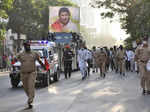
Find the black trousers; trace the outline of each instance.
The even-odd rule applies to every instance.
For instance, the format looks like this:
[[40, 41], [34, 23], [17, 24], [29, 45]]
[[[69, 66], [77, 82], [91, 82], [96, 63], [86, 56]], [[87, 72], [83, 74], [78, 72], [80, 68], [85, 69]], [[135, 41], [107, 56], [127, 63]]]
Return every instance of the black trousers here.
[[93, 60], [89, 59], [87, 60], [88, 66], [88, 71], [87, 75], [91, 75], [90, 74], [91, 62]]
[[130, 61], [126, 60], [126, 70], [129, 71], [130, 71], [131, 66]]
[[66, 80], [68, 77], [69, 74], [69, 79], [71, 77], [72, 67], [72, 61], [64, 61], [64, 72]]

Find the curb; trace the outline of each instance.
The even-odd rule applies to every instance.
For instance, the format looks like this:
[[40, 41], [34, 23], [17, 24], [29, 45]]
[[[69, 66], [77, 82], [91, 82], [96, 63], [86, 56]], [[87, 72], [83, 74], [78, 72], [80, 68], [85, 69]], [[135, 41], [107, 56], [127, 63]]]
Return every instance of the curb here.
[[4, 72], [0, 72], [0, 76], [2, 74], [6, 74], [10, 72], [11, 71], [6, 71]]

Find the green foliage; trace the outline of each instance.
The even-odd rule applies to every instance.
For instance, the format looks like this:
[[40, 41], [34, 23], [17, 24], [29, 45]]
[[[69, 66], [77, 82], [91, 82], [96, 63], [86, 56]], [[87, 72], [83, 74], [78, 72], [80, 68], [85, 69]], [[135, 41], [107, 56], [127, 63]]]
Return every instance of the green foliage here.
[[12, 4], [14, 0], [1, 0], [0, 5], [0, 17], [2, 18], [6, 18], [4, 19], [8, 18], [7, 11], [11, 9], [12, 8]]
[[0, 42], [2, 39], [3, 41], [5, 37], [4, 37], [6, 30], [4, 29], [0, 29]]
[[13, 32], [15, 32], [19, 34], [26, 34], [28, 39], [38, 39], [42, 37], [46, 37], [48, 32], [49, 20], [49, 11], [48, 7], [51, 6], [72, 6], [73, 4], [67, 0], [16, 0], [13, 5], [13, 9], [8, 12], [9, 18], [8, 28], [11, 28]]
[[[13, 0], [0, 0], [0, 18], [5, 19], [7, 19], [8, 18], [7, 11], [11, 9], [12, 7]], [[5, 23], [2, 21], [0, 21], [0, 40], [1, 42], [4, 38], [4, 37], [6, 30], [6, 23]]]
[[132, 41], [137, 40], [135, 39], [140, 38], [146, 35], [149, 36], [150, 36], [150, 10], [150, 1], [148, 0], [114, 0], [94, 0], [91, 4], [92, 7], [102, 8], [106, 8], [107, 10], [100, 15], [105, 18], [107, 17], [110, 18], [116, 17], [114, 16], [119, 15], [122, 28], [126, 30], [127, 33], [130, 34], [130, 37], [125, 40], [125, 44], [128, 45], [130, 44], [131, 46]]

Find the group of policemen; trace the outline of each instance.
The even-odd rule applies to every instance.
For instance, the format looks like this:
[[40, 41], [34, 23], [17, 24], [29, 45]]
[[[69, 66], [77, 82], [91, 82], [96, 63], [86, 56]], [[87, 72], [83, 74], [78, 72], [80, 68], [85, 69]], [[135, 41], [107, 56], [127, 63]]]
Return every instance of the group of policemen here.
[[[100, 73], [100, 78], [105, 78], [106, 74], [109, 69], [110, 68], [116, 72], [120, 73], [120, 75], [125, 76], [125, 61], [127, 56], [126, 51], [121, 44], [119, 48], [115, 46], [109, 50], [108, 49], [107, 47], [96, 48], [95, 45], [90, 51], [83, 42], [81, 44], [77, 54], [78, 67], [79, 67], [82, 76], [82, 80], [85, 80], [87, 76], [90, 76], [90, 68], [94, 69], [93, 70], [93, 73], [99, 71]], [[35, 95], [34, 91], [36, 76], [36, 68], [35, 61], [37, 60], [46, 71], [46, 68], [44, 64], [40, 59], [40, 57], [38, 53], [31, 51], [30, 47], [30, 43], [28, 41], [24, 43], [24, 52], [23, 52], [16, 56], [16, 59], [21, 62], [21, 78], [25, 92], [28, 97], [28, 101], [27, 102], [28, 106], [27, 109], [29, 109], [33, 107], [32, 102], [33, 104], [34, 95]], [[148, 46], [148, 42], [147, 38], [145, 38], [141, 41], [137, 42], [137, 47], [135, 51], [135, 57], [134, 59], [136, 63], [137, 61], [138, 70], [140, 74], [141, 78], [141, 86], [143, 90], [142, 92], [144, 95], [149, 94], [150, 94], [150, 72], [147, 68], [147, 63], [150, 59], [150, 49]], [[65, 76], [66, 79], [71, 77], [72, 67], [72, 58], [74, 57], [74, 53], [71, 50], [70, 46], [66, 44], [65, 49], [63, 55], [64, 68], [64, 72]]]
[[115, 72], [120, 72], [120, 75], [125, 76], [125, 60], [126, 54], [124, 49], [122, 45], [117, 49], [115, 45], [114, 48], [110, 48], [110, 50], [109, 51], [107, 47], [96, 48], [95, 45], [92, 49], [92, 50], [87, 49], [85, 45], [83, 44], [79, 50], [78, 53], [78, 61], [80, 70], [83, 77], [81, 78], [84, 79], [90, 74], [90, 68], [94, 69], [93, 70], [93, 73], [99, 71], [100, 73], [100, 77], [105, 78], [106, 74], [110, 67], [111, 65], [111, 69], [117, 71]]
[[[81, 46], [79, 50], [78, 51], [78, 65], [82, 76], [82, 80], [86, 79], [86, 77], [90, 75], [90, 68], [94, 69], [93, 70], [93, 73], [99, 71], [100, 73], [100, 78], [105, 78], [107, 71], [108, 71], [110, 67], [112, 71], [114, 71], [122, 76], [125, 76], [125, 71], [129, 70], [128, 69], [129, 63], [128, 65], [129, 57], [127, 52], [128, 50], [122, 47], [124, 46], [120, 45], [118, 48], [115, 46], [109, 50], [108, 49], [107, 47], [96, 48], [95, 45], [92, 49], [92, 50], [87, 49], [86, 45], [85, 44], [81, 44]], [[135, 70], [136, 72], [137, 70], [140, 75], [141, 81], [141, 86], [143, 90], [142, 93], [143, 95], [150, 94], [150, 71], [148, 70], [147, 69], [147, 64], [150, 59], [150, 49], [148, 45], [148, 38], [143, 38], [142, 40], [138, 41], [137, 42], [137, 48], [132, 51], [133, 53], [132, 59], [134, 67], [133, 68], [131, 71]], [[71, 73], [70, 71], [69, 74]], [[137, 69], [136, 67], [137, 65]]]

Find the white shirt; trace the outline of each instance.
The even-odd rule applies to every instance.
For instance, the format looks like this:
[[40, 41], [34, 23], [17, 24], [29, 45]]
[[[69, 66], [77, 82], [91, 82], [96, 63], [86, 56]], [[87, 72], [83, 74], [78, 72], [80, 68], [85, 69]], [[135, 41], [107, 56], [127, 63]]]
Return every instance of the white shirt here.
[[91, 52], [87, 49], [85, 49], [86, 55], [86, 61], [88, 59], [92, 59], [92, 52]]
[[127, 51], [126, 52], [128, 58], [128, 62], [129, 61], [132, 59], [134, 59], [135, 55], [133, 51], [131, 50]]

